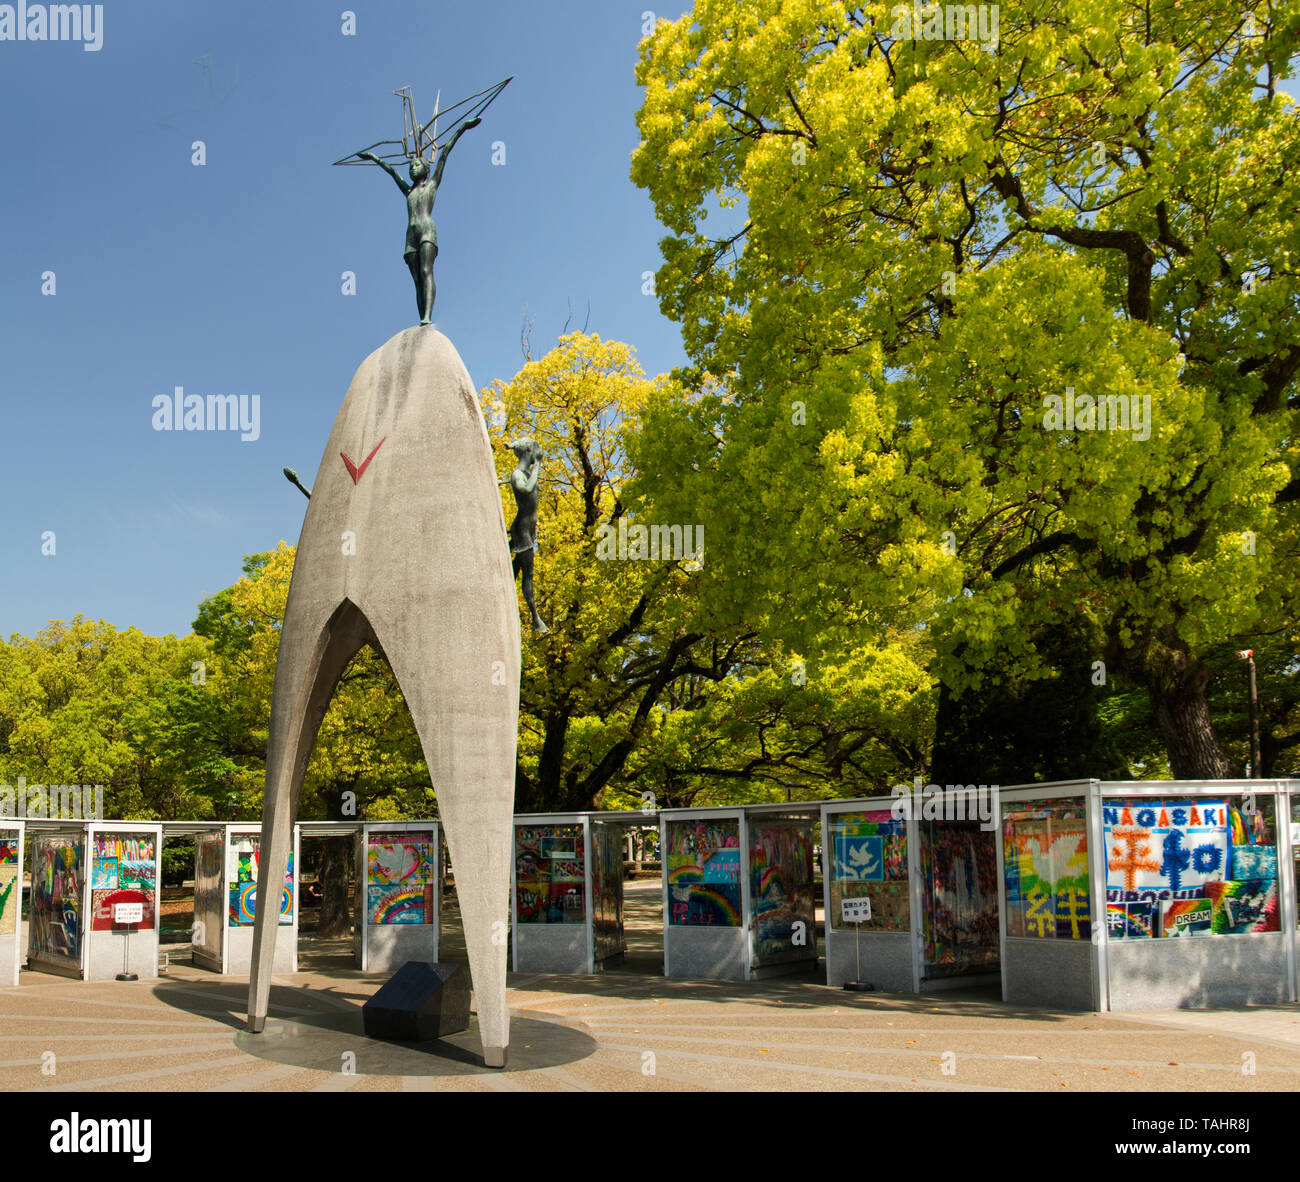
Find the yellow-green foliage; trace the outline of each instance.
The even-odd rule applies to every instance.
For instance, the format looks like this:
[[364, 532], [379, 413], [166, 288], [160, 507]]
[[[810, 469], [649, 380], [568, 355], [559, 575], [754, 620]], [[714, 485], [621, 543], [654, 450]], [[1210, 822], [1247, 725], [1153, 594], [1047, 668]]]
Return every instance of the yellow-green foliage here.
[[[804, 650], [839, 651], [886, 628], [927, 627], [939, 654], [935, 670], [956, 690], [992, 673], [1044, 673], [1025, 638], [1045, 623], [1083, 613], [1100, 623], [1118, 661], [1139, 685], [1165, 686], [1234, 634], [1273, 627], [1293, 614], [1297, 542], [1293, 482], [1300, 241], [1300, 117], [1279, 88], [1300, 45], [1300, 4], [1243, 5], [1219, 0], [1154, 5], [1125, 0], [1036, 1], [1000, 7], [1000, 42], [891, 39], [893, 5], [803, 0], [701, 0], [681, 20], [661, 22], [640, 48], [641, 140], [631, 166], [667, 231], [656, 286], [662, 309], [680, 323], [694, 367], [686, 390], [659, 390], [631, 447], [640, 499], [668, 518], [690, 511], [708, 524], [711, 550], [699, 593], [719, 617], [764, 616], [773, 637]], [[1077, 394], [1151, 401], [1151, 433], [1047, 430], [1045, 398]]]

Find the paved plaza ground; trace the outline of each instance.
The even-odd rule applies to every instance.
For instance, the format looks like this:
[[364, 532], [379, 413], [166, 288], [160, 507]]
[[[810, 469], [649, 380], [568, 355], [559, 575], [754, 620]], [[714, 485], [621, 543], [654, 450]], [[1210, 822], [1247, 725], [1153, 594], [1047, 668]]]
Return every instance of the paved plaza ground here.
[[[86, 983], [29, 973], [20, 988], [0, 991], [0, 1089], [7, 1091], [469, 1090], [476, 1091], [703, 1090], [841, 1090], [950, 1091], [1010, 1089], [1100, 1091], [1205, 1090], [1230, 1094], [1300, 1088], [1300, 1008], [1099, 1015], [1008, 1008], [989, 995], [851, 996], [823, 985], [791, 980], [741, 984], [693, 983], [618, 974], [565, 978], [513, 975], [509, 995], [514, 1021], [510, 1066], [492, 1073], [472, 1062], [473, 1039], [460, 1039], [452, 1057], [370, 1043], [361, 1036], [358, 1008], [383, 979], [358, 973], [300, 973], [276, 978], [268, 1034], [260, 1042], [241, 1032], [247, 982], [185, 968], [158, 982]], [[43, 1056], [53, 1051], [56, 1075], [42, 1074]], [[355, 1075], [343, 1070], [350, 1051]]]
[[[503, 1072], [479, 1066], [476, 1029], [438, 1044], [438, 1050], [373, 1042], [363, 1036], [359, 1007], [386, 979], [347, 968], [346, 943], [303, 953], [303, 972], [275, 977], [267, 1034], [255, 1039], [242, 1031], [248, 982], [175, 963], [159, 981], [90, 983], [25, 971], [19, 988], [0, 990], [0, 1089], [7, 1091], [685, 1091], [721, 1089], [755, 1091], [1206, 1091], [1229, 1094], [1300, 1089], [1300, 1006], [1104, 1015], [1005, 1006], [989, 987], [924, 996], [844, 993], [805, 976], [741, 983], [670, 981], [654, 974], [656, 884], [637, 884], [629, 890], [630, 957], [624, 969], [593, 976], [510, 975], [508, 996], [513, 1016], [511, 1062]], [[446, 959], [461, 959], [452, 908], [442, 950]]]

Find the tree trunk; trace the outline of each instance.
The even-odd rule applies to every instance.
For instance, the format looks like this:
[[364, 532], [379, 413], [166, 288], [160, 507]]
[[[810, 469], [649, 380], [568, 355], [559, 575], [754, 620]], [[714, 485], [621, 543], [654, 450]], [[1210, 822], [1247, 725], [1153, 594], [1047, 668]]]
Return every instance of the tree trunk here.
[[566, 811], [571, 806], [562, 798], [563, 790], [562, 777], [570, 718], [569, 709], [565, 708], [553, 710], [545, 716], [543, 742], [539, 757], [535, 781], [536, 789], [532, 807], [544, 811]]
[[1115, 633], [1119, 620], [1112, 621], [1112, 631], [1106, 654], [1136, 685], [1145, 689], [1175, 779], [1204, 780], [1235, 778], [1241, 774], [1223, 752], [1214, 730], [1206, 693], [1213, 671], [1187, 651], [1173, 627], [1166, 627], [1127, 646], [1121, 643]]
[[[941, 784], [945, 782], [962, 782], [953, 779], [954, 764], [960, 761], [960, 752], [954, 750], [954, 730], [958, 722], [958, 713], [947, 685], [940, 681], [929, 772], [930, 782]], [[963, 772], [969, 769], [962, 767]]]
[[1219, 745], [1213, 726], [1205, 691], [1210, 679], [1210, 671], [1205, 666], [1197, 664], [1171, 683], [1148, 687], [1155, 717], [1169, 757], [1172, 774], [1176, 779], [1205, 780], [1233, 778], [1237, 773]]
[[349, 837], [323, 838], [323, 847], [318, 876], [322, 892], [318, 937], [333, 938], [350, 935], [352, 927], [352, 917], [348, 890], [352, 867], [353, 838]]

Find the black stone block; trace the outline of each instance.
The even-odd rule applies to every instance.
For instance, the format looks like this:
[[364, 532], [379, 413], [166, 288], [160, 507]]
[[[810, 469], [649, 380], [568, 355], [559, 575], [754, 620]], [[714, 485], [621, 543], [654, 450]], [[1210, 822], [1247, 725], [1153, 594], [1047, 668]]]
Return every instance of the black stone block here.
[[465, 1030], [469, 1027], [470, 985], [467, 971], [461, 965], [408, 962], [399, 969], [363, 1007], [364, 1032], [368, 1038], [413, 1042], [426, 1041]]

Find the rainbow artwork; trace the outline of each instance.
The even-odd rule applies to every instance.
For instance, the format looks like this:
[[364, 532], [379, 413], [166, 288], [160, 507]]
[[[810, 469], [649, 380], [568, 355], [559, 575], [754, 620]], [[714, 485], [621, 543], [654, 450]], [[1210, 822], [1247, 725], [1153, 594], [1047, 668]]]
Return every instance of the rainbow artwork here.
[[741, 926], [741, 914], [739, 902], [731, 892], [712, 885], [693, 882], [686, 886], [670, 887], [671, 923], [678, 926]]
[[668, 879], [670, 885], [683, 884], [701, 880], [701, 875], [693, 857], [682, 855], [669, 855], [668, 864], [669, 864]]
[[432, 924], [434, 920], [434, 892], [437, 879], [436, 853], [432, 835], [427, 833], [382, 833], [369, 836], [367, 855], [367, 923], [372, 926], [385, 926], [397, 924]]
[[668, 854], [667, 863], [669, 906], [668, 923], [678, 926], [741, 926], [741, 903], [739, 822], [734, 819], [714, 822], [673, 821], [668, 824]]
[[1140, 939], [1151, 938], [1156, 935], [1157, 927], [1154, 905], [1149, 902], [1136, 902], [1122, 903], [1108, 902], [1106, 906], [1108, 933], [1110, 939]]
[[0, 837], [0, 866], [17, 865], [18, 861], [19, 839], [15, 837]]
[[368, 888], [368, 921], [372, 926], [405, 925], [427, 925], [434, 923], [434, 889], [432, 883], [426, 886], [401, 884], [389, 886], [371, 884]]
[[[814, 877], [811, 822], [756, 821], [749, 828], [752, 907], [754, 911], [753, 946], [753, 964], [767, 964], [807, 958], [810, 934], [815, 932], [813, 891]], [[802, 923], [802, 942], [796, 942], [796, 925]]]
[[[257, 886], [255, 882], [243, 882], [230, 887], [230, 901], [229, 922], [231, 926], [252, 926], [256, 917], [256, 898]], [[293, 896], [291, 883], [282, 890], [279, 924], [284, 925], [292, 924]]]
[[[228, 852], [229, 893], [228, 926], [249, 926], [254, 923], [256, 912], [256, 886], [260, 861], [260, 838], [256, 835], [238, 837]], [[290, 849], [281, 901], [279, 925], [292, 925], [294, 901], [294, 855]]]
[[230, 925], [235, 926], [252, 926], [256, 917], [256, 884], [245, 882], [230, 888]]
[[1091, 912], [1086, 823], [1079, 806], [1057, 804], [1034, 810], [1025, 810], [1009, 815], [1004, 828], [1005, 874], [1008, 936], [1015, 937], [1091, 939]]
[[1212, 904], [1210, 898], [1169, 900], [1162, 903], [1160, 936], [1165, 937], [1185, 937], [1210, 934], [1212, 921]]
[[1236, 880], [1207, 884], [1206, 890], [1213, 907], [1211, 929], [1215, 934], [1235, 934], [1249, 932], [1267, 932], [1280, 930], [1278, 883], [1276, 878], [1266, 879]]

